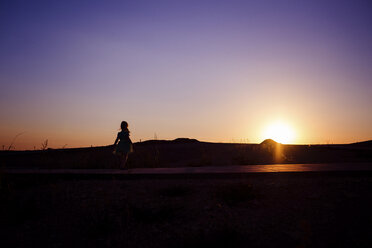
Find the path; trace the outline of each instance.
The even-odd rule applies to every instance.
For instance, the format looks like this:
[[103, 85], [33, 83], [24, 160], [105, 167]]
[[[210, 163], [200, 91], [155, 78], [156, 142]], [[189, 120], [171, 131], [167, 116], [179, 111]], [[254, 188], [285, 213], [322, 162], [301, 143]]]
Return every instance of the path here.
[[261, 173], [286, 172], [320, 172], [351, 171], [372, 171], [372, 163], [332, 163], [328, 164], [281, 164], [259, 165], [231, 166], [196, 167], [174, 168], [141, 168], [125, 170], [111, 169], [2, 169], [1, 172], [9, 174], [46, 174], [50, 175], [54, 174], [89, 175], [117, 175], [121, 174], [142, 175], [149, 175], [196, 174], [230, 174]]

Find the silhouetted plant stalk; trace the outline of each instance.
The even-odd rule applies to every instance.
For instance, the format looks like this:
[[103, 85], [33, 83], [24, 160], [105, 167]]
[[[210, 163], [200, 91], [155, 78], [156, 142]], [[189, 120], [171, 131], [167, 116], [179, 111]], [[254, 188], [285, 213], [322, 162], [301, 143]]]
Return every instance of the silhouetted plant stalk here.
[[20, 132], [22, 133], [18, 133], [13, 139], [10, 145], [9, 144], [8, 150], [12, 150], [10, 149], [15, 148], [14, 145], [15, 140], [20, 136], [26, 132]]
[[41, 150], [46, 150], [48, 146], [48, 139], [46, 139], [41, 145]]

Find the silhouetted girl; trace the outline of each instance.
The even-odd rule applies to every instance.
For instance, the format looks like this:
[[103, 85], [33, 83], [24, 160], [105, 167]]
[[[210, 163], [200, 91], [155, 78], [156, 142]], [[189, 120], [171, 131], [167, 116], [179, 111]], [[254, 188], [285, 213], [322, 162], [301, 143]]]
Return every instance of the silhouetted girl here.
[[118, 133], [115, 141], [114, 146], [116, 146], [114, 152], [115, 155], [119, 156], [120, 160], [120, 169], [125, 169], [125, 166], [128, 158], [128, 154], [132, 152], [133, 152], [133, 147], [132, 142], [129, 137], [128, 123], [126, 121], [122, 121], [121, 124], [121, 132]]

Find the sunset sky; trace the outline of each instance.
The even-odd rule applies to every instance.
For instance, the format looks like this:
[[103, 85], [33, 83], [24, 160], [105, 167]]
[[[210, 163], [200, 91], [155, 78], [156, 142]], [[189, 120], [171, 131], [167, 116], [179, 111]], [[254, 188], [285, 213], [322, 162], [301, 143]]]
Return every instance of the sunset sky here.
[[139, 1], [78, 1], [35, 1], [1, 0], [0, 8], [0, 145], [9, 146], [16, 134], [24, 133], [15, 139], [15, 149], [38, 149], [46, 138], [52, 148], [107, 145], [113, 143], [121, 121], [127, 120], [133, 141], [152, 139], [171, 139], [185, 137], [214, 142], [239, 142], [260, 143], [266, 136], [268, 127], [274, 123], [283, 123], [292, 133], [293, 137], [288, 143], [302, 144], [347, 143], [372, 139], [372, 4], [367, 1], [294, 0], [220, 1]]

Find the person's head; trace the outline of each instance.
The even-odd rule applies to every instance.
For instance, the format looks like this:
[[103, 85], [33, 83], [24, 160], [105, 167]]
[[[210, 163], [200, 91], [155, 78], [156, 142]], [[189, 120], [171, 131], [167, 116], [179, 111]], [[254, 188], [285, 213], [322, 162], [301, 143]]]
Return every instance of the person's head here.
[[122, 121], [121, 124], [121, 129], [123, 130], [127, 130], [128, 128], [128, 123], [126, 121]]

